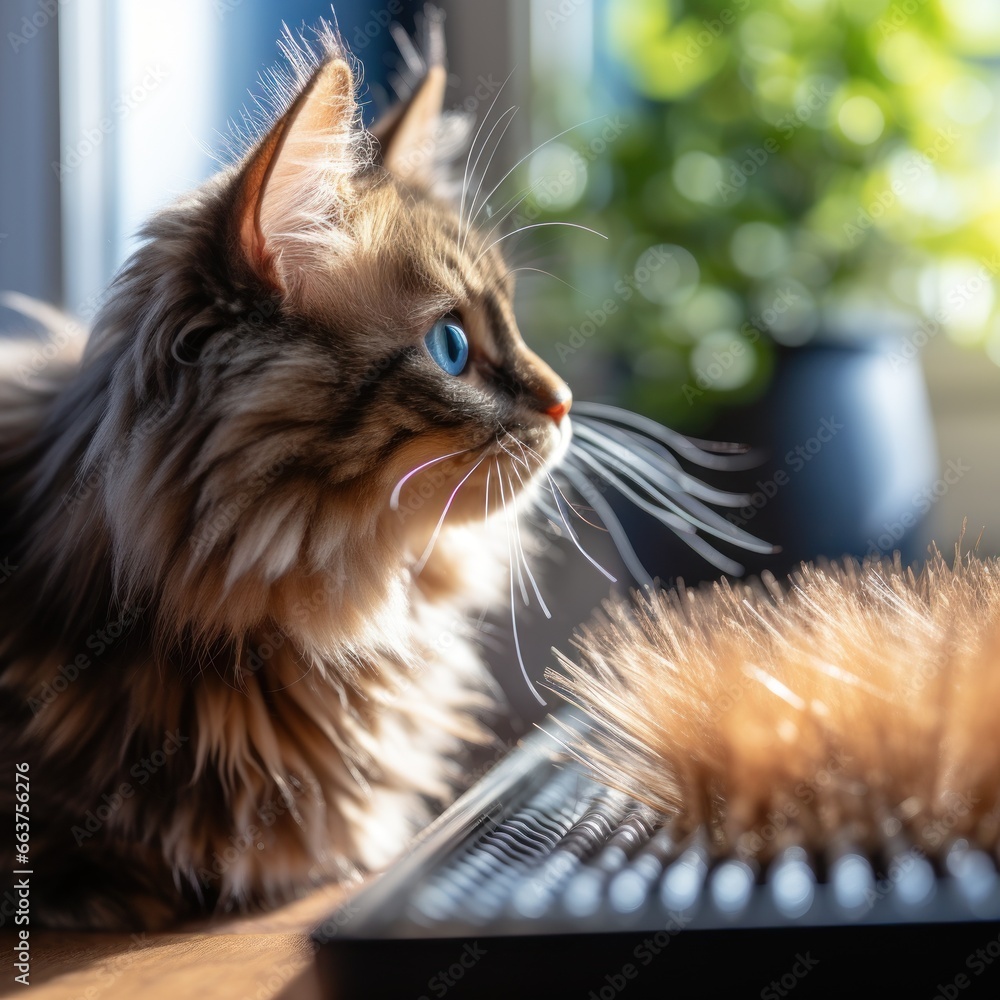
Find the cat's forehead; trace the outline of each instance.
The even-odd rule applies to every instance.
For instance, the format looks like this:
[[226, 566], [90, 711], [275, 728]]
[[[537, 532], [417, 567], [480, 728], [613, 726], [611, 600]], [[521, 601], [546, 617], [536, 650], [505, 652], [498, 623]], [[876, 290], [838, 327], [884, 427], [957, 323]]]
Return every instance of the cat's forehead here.
[[498, 250], [490, 246], [488, 235], [468, 226], [454, 209], [434, 198], [381, 182], [359, 192], [352, 214], [353, 253], [331, 256], [324, 281], [315, 289], [327, 309], [339, 308], [354, 316], [354, 322], [390, 336], [418, 334], [442, 316], [458, 312], [498, 354], [520, 342], [513, 310], [514, 280]]
[[428, 194], [410, 189], [397, 183], [388, 183], [375, 186], [360, 202], [361, 211], [384, 220], [384, 226], [369, 229], [374, 242], [368, 249], [385, 254], [419, 273], [424, 270], [452, 293], [467, 298], [478, 298], [488, 291], [511, 298], [513, 294], [513, 278], [500, 253], [491, 243], [496, 234], [482, 231], [473, 225], [465, 213]]

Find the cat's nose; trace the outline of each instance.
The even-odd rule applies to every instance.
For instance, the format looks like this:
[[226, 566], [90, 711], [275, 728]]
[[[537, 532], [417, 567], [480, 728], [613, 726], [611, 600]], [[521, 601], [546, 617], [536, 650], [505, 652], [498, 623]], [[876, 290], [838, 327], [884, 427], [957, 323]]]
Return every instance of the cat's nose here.
[[556, 372], [539, 357], [529, 350], [524, 349], [519, 358], [517, 372], [527, 390], [533, 398], [532, 402], [535, 408], [553, 419], [558, 424], [570, 409], [572, 402], [572, 394], [570, 388]]
[[546, 408], [544, 412], [554, 420], [558, 424], [569, 411], [572, 404], [572, 394], [567, 385], [563, 384], [560, 388], [558, 395], [554, 402]]
[[547, 365], [541, 359], [536, 357], [531, 388], [533, 392], [537, 409], [550, 417], [558, 424], [570, 409], [572, 402], [572, 393], [567, 384]]

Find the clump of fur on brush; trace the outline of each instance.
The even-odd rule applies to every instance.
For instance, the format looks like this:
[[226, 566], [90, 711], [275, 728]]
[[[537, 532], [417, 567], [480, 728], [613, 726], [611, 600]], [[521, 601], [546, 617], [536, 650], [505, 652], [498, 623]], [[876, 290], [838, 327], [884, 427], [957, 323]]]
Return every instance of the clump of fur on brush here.
[[579, 635], [580, 665], [562, 657], [567, 676], [548, 675], [566, 699], [585, 709], [599, 725], [575, 750], [598, 777], [673, 817], [684, 832], [704, 826], [715, 851], [766, 862], [790, 845], [817, 848], [848, 844], [877, 856], [902, 840], [932, 856], [960, 837], [990, 851], [998, 846], [1000, 743], [995, 737], [995, 712], [1000, 700], [1000, 561], [958, 555], [950, 567], [937, 551], [921, 570], [886, 560], [805, 565], [784, 588], [771, 577], [747, 583], [719, 583], [705, 590], [647, 591], [634, 603], [609, 602], [601, 619]]

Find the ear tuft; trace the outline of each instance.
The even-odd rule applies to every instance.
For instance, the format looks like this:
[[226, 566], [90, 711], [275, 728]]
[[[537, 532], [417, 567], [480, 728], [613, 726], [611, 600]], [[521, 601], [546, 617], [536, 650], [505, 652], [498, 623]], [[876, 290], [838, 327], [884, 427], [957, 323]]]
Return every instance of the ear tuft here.
[[443, 112], [447, 82], [443, 14], [440, 10], [429, 6], [424, 9], [423, 37], [420, 50], [397, 24], [392, 33], [403, 58], [394, 86], [401, 100], [375, 123], [371, 131], [378, 142], [377, 161], [404, 183], [431, 191], [441, 197], [452, 197], [454, 185], [449, 175], [450, 161], [465, 149], [472, 125], [472, 117], [462, 112]]
[[378, 138], [382, 165], [406, 184], [429, 188], [433, 182], [438, 132], [441, 120], [446, 82], [446, 73], [442, 65], [428, 67], [427, 73], [400, 111], [389, 124], [380, 129], [377, 122], [374, 135]]
[[285, 41], [286, 53], [299, 80], [305, 77], [287, 107], [252, 152], [237, 179], [234, 230], [245, 260], [262, 281], [283, 292], [295, 283], [304, 260], [321, 232], [326, 243], [348, 240], [342, 228], [343, 209], [349, 196], [352, 178], [367, 159], [362, 152], [363, 132], [358, 126], [353, 74], [339, 47], [331, 52], [306, 76], [303, 70], [303, 48], [296, 50], [294, 60]]

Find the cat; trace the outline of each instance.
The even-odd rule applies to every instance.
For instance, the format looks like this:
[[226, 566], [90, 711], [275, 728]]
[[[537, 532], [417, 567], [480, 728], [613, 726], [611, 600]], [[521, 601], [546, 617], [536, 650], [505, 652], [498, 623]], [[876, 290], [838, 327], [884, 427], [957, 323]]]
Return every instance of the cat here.
[[[38, 345], [4, 344], [0, 392], [0, 550], [6, 559], [0, 626], [0, 771], [28, 770], [33, 920], [53, 927], [156, 928], [208, 911], [276, 905], [318, 882], [385, 865], [459, 780], [459, 746], [480, 739], [497, 698], [471, 634], [473, 613], [501, 597], [508, 578], [509, 536], [495, 525], [511, 519], [567, 448], [571, 392], [521, 338], [512, 308], [513, 276], [473, 216], [445, 196], [437, 144], [452, 122], [442, 110], [446, 78], [440, 44], [409, 98], [368, 130], [361, 125], [353, 60], [332, 28], [322, 24], [310, 42], [285, 41], [291, 72], [275, 115], [239, 161], [155, 216], [142, 231], [143, 242], [116, 276], [87, 339], [58, 336], [59, 354], [43, 367], [26, 360]], [[14, 830], [14, 779], [0, 791], [2, 827]], [[7, 835], [0, 857], [7, 872], [15, 866]]]
[[[367, 130], [361, 122], [353, 57], [326, 22], [308, 39], [285, 37], [288, 76], [272, 80], [275, 111], [232, 165], [149, 220], [138, 248], [115, 277], [88, 336], [39, 303], [6, 300], [50, 327], [50, 343], [0, 342], [0, 765], [20, 777], [0, 790], [0, 822], [18, 826], [20, 859], [4, 840], [0, 866], [31, 865], [32, 920], [58, 928], [159, 928], [205, 913], [274, 906], [325, 880], [383, 868], [467, 777], [462, 748], [486, 740], [503, 703], [475, 641], [483, 609], [509, 604], [516, 656], [533, 695], [518, 639], [515, 591], [549, 613], [528, 562], [545, 523], [613, 582], [574, 531], [575, 493], [603, 521], [635, 578], [649, 580], [605, 493], [609, 487], [660, 521], [719, 569], [741, 571], [703, 535], [757, 551], [772, 551], [711, 508], [749, 502], [696, 480], [676, 459], [724, 469], [729, 446], [703, 447], [644, 417], [602, 404], [575, 404], [569, 386], [523, 342], [513, 310], [515, 269], [501, 256], [499, 228], [519, 203], [487, 218], [477, 167], [506, 112], [484, 133], [492, 106], [471, 141], [468, 118], [442, 109], [447, 81], [440, 15], [428, 7], [425, 69], [405, 99]], [[461, 182], [454, 160], [467, 150]]]

